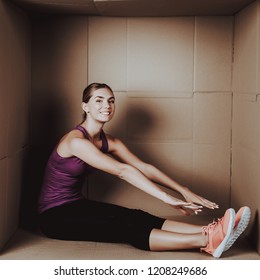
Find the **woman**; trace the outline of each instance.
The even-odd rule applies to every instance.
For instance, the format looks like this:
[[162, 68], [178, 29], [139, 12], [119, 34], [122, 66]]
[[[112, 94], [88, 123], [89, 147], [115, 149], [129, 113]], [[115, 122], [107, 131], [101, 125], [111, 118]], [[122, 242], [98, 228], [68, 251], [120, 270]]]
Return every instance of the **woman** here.
[[[129, 243], [140, 249], [156, 251], [198, 248], [219, 258], [223, 251], [230, 247], [235, 241], [238, 236], [245, 228], [249, 220], [250, 212], [248, 206], [241, 209], [236, 216], [233, 209], [228, 209], [223, 217], [216, 222], [203, 227], [196, 225], [173, 221], [153, 216], [141, 210], [130, 209], [115, 205], [93, 201], [85, 199], [81, 193], [81, 189], [85, 176], [98, 169], [116, 176], [178, 210], [185, 215], [201, 212], [203, 207], [211, 209], [219, 208], [217, 204], [195, 194], [186, 187], [180, 185], [155, 167], [142, 161], [136, 156], [118, 139], [104, 133], [103, 125], [112, 119], [115, 111], [115, 99], [112, 89], [105, 84], [93, 83], [84, 90], [82, 106], [84, 113], [83, 122], [64, 136], [55, 148], [48, 162], [39, 202], [40, 222], [43, 233], [52, 238], [67, 240], [81, 240], [111, 242], [122, 242]], [[172, 197], [157, 186], [161, 185], [179, 193], [184, 197], [185, 201]]]

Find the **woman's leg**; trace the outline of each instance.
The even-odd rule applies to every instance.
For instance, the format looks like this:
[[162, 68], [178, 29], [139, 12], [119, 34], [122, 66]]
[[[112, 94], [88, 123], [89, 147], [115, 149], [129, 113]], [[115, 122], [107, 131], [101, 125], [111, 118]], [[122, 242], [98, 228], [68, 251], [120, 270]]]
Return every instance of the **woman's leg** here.
[[157, 251], [174, 250], [185, 249], [200, 248], [206, 245], [206, 237], [202, 233], [202, 226], [198, 225], [181, 222], [170, 220], [166, 220], [163, 224], [161, 229], [153, 229], [150, 236], [149, 242], [151, 251]]
[[183, 222], [180, 222], [166, 219], [164, 223], [161, 229], [161, 230], [173, 232], [178, 233], [185, 233], [189, 234], [202, 233], [202, 226], [200, 225], [191, 224]]
[[[198, 233], [186, 233], [174, 232], [163, 230], [157, 229], [153, 229], [150, 235], [149, 242], [151, 252], [152, 251], [169, 251], [185, 249], [201, 248], [206, 246], [207, 242], [207, 237], [202, 233], [201, 226], [200, 228], [200, 232]], [[188, 229], [189, 225], [188, 224], [186, 228], [185, 226], [185, 230]], [[193, 227], [190, 228], [193, 229]]]
[[159, 218], [140, 210], [130, 209], [124, 207], [101, 202], [85, 200], [86, 199], [59, 206], [58, 206], [48, 210], [40, 215], [40, 222], [43, 233], [47, 236], [51, 238], [66, 240], [79, 240], [107, 242], [112, 242], [129, 243], [138, 248], [145, 250], [149, 250], [149, 239], [151, 231], [156, 228], [160, 229], [166, 219]]
[[[149, 237], [149, 242], [150, 250], [155, 251], [165, 251], [185, 249], [201, 248], [201, 250], [210, 254], [218, 258], [224, 252], [229, 239], [230, 239], [232, 231], [234, 227], [235, 221], [235, 213], [234, 209], [230, 208], [225, 212], [224, 216], [216, 221], [214, 221], [206, 226], [201, 227], [199, 226], [171, 221], [165, 221], [163, 225], [161, 230], [155, 229], [152, 230]], [[172, 230], [180, 231], [178, 232], [172, 232]]]

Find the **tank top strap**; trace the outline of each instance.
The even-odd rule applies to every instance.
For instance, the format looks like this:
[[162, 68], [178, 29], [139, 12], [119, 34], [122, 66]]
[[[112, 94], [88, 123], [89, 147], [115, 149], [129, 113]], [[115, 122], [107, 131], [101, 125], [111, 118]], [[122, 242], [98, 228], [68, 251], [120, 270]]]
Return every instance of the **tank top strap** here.
[[82, 125], [78, 125], [74, 128], [79, 130], [84, 134], [85, 138], [89, 139], [88, 133], [87, 132], [84, 127], [80, 126]]
[[[102, 144], [101, 151], [105, 153], [108, 153], [109, 148], [108, 146], [108, 142], [105, 134], [103, 130], [102, 130], [100, 135], [102, 142]], [[84, 135], [88, 140], [89, 138], [88, 134], [85, 128], [80, 125], [78, 125], [74, 128], [80, 130]]]
[[106, 136], [103, 130], [101, 132], [100, 138], [101, 136], [102, 144], [101, 151], [104, 153], [108, 153], [109, 150], [108, 143]]

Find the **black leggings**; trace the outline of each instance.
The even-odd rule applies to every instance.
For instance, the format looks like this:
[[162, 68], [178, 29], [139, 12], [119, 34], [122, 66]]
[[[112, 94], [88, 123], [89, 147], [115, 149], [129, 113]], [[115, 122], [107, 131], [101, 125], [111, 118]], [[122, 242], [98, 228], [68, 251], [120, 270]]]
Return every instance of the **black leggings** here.
[[52, 208], [40, 214], [40, 226], [42, 231], [47, 237], [64, 240], [87, 241], [112, 242], [115, 243], [128, 243], [140, 249], [146, 250], [150, 250], [149, 241], [150, 232], [155, 228], [160, 229], [164, 223], [165, 219], [154, 216], [141, 210], [130, 209], [123, 207], [111, 204], [83, 199], [73, 202]]

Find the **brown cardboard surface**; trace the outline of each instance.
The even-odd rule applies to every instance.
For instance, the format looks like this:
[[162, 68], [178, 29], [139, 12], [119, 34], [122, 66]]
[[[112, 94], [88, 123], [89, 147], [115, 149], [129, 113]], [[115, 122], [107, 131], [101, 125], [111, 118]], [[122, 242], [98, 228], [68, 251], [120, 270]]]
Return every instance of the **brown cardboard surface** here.
[[87, 68], [88, 36], [87, 34], [88, 22], [87, 18], [81, 17], [57, 17], [50, 20], [36, 21], [34, 27], [32, 36], [33, 40], [32, 67], [32, 119], [32, 139], [33, 143], [39, 145], [46, 141], [46, 134], [49, 135], [48, 141], [53, 145], [66, 132], [80, 122], [82, 113], [81, 104], [82, 93], [87, 84]]
[[233, 28], [233, 17], [195, 17], [195, 42], [194, 75], [194, 91], [231, 91], [231, 80], [232, 70], [231, 66], [232, 60]]
[[21, 149], [15, 153], [11, 156], [7, 158], [7, 180], [6, 201], [6, 208], [7, 224], [8, 232], [13, 233], [15, 232], [19, 223], [20, 200], [21, 196], [21, 191], [22, 181], [24, 178], [23, 170], [24, 172], [24, 164], [26, 149]]
[[232, 92], [207, 93], [195, 93], [193, 100], [193, 133], [194, 137], [193, 142], [199, 144], [221, 144], [225, 146], [230, 146], [231, 140], [231, 130], [232, 122], [231, 124], [232, 112]]
[[137, 140], [146, 142], [171, 141], [178, 139], [192, 139], [192, 107], [193, 105], [192, 98], [160, 98], [160, 93], [158, 93], [157, 98], [142, 98], [141, 94], [139, 98], [129, 98], [128, 102], [127, 121], [127, 136], [129, 140]]
[[[260, 153], [259, 149], [260, 133], [259, 125], [260, 117], [260, 107], [257, 101], [253, 101], [245, 100], [243, 95], [236, 94], [234, 101], [234, 126], [233, 128], [234, 134], [232, 160], [232, 182], [231, 198], [232, 204], [236, 207], [243, 205], [249, 205], [252, 209], [252, 218], [249, 231], [246, 233], [250, 236], [253, 243], [258, 245], [259, 235], [259, 216], [258, 211], [260, 204], [260, 194], [259, 190], [260, 170], [259, 168], [260, 164]], [[259, 245], [258, 250], [259, 252]]]
[[201, 144], [194, 144], [193, 149], [193, 183], [194, 187], [202, 196], [206, 197], [210, 200], [215, 201], [220, 207], [223, 210], [229, 207], [230, 199], [230, 147], [225, 145]]
[[[33, 146], [52, 146], [60, 136], [80, 121], [82, 112], [80, 107], [82, 91], [88, 82], [107, 82], [115, 91], [118, 109], [114, 120], [108, 124], [107, 131], [124, 139], [131, 149], [147, 161], [155, 164], [179, 181], [220, 204], [223, 209], [230, 205], [230, 194], [232, 203], [236, 208], [246, 203], [252, 208], [256, 226], [259, 233], [259, 218], [257, 214], [259, 207], [259, 134], [259, 60], [259, 0], [235, 16], [235, 31], [232, 17], [146, 18], [110, 18], [63, 16], [34, 19], [32, 25], [32, 109], [31, 113], [32, 137], [28, 138], [28, 120], [30, 77], [29, 71], [30, 49], [30, 33], [27, 18], [24, 13], [12, 14], [6, 11], [1, 1], [0, 11], [2, 24], [0, 34], [9, 35], [0, 38], [0, 51], [6, 54], [4, 61], [6, 68], [0, 65], [1, 77], [0, 128], [8, 138], [3, 138], [0, 145], [0, 158], [9, 157], [0, 161], [4, 168], [0, 178], [4, 178], [7, 161], [9, 165], [8, 181], [2, 189], [6, 194], [5, 206], [12, 220], [0, 233], [0, 246], [17, 227], [17, 216], [23, 152], [17, 154], [18, 150], [31, 141]], [[130, 206], [140, 207], [155, 214], [166, 215], [171, 213], [168, 207], [123, 182], [106, 177], [90, 179], [88, 193], [89, 197]], [[233, 87], [235, 99], [232, 105], [231, 79], [232, 70], [232, 43], [234, 34], [234, 75]], [[1, 120], [9, 115], [8, 123]], [[0, 223], [5, 219], [1, 216]]]
[[259, 28], [259, 22], [260, 12], [259, 8], [260, 2], [256, 1], [238, 14], [235, 16], [235, 34], [234, 77], [233, 126], [232, 157], [231, 198], [232, 206], [237, 207], [244, 205], [250, 206], [252, 210], [252, 217], [249, 230], [246, 232], [251, 241], [260, 253], [259, 238], [259, 208], [260, 204], [259, 181], [260, 152], [259, 147], [260, 134], [259, 123], [260, 119], [259, 94]]
[[99, 18], [91, 17], [89, 20], [89, 37], [88, 66], [90, 70], [89, 73], [89, 83], [94, 82], [103, 82], [108, 84], [116, 91], [126, 90], [127, 86], [126, 74], [127, 56], [127, 18]]
[[128, 25], [127, 50], [127, 90], [132, 91], [138, 90], [175, 91], [183, 91], [190, 92], [193, 88], [193, 50], [194, 18], [181, 18], [128, 18]]
[[9, 184], [11, 175], [13, 180], [21, 181], [21, 175], [22, 165], [21, 161], [15, 159], [12, 163], [12, 167], [8, 168], [9, 160], [20, 148], [28, 144], [28, 133], [29, 121], [27, 117], [29, 110], [30, 80], [30, 26], [28, 18], [26, 14], [2, 1], [1, 0], [0, 7], [1, 22], [0, 43], [1, 58], [0, 103], [1, 118], [0, 125], [1, 133], [0, 156], [1, 191], [0, 202], [0, 250], [10, 237], [18, 227], [19, 198], [17, 196], [20, 192], [21, 186], [19, 183], [15, 184]]
[[258, 65], [258, 61], [257, 57], [258, 53], [258, 23], [257, 0], [235, 16], [235, 38], [234, 65], [234, 73], [233, 90], [238, 93], [251, 94], [256, 94], [256, 91], [258, 91], [257, 86], [259, 78], [257, 73]]
[[9, 237], [7, 230], [7, 217], [6, 213], [7, 203], [6, 197], [8, 185], [7, 184], [7, 158], [0, 160], [0, 183], [1, 181], [0, 188], [0, 205], [1, 209], [0, 214], [0, 249], [4, 246]]
[[[114, 203], [133, 208], [139, 208], [154, 214], [162, 216], [176, 215], [181, 214], [162, 202], [141, 191], [121, 180], [110, 175], [107, 175], [103, 173], [99, 173], [89, 177], [89, 198]], [[130, 142], [128, 145], [129, 149], [137, 155], [143, 160], [156, 166], [177, 181], [189, 186], [191, 186], [192, 156], [192, 143], [134, 143]], [[176, 195], [176, 193], [169, 191], [172, 195]]]
[[[8, 116], [8, 103], [9, 103], [8, 99], [8, 95], [6, 94], [7, 90], [7, 86], [5, 84], [4, 79], [5, 81], [5, 76], [1, 74], [3, 66], [2, 68], [2, 63], [0, 67], [1, 68], [0, 77], [1, 90], [0, 93], [0, 129], [1, 133], [0, 150], [0, 159], [5, 158], [3, 157], [7, 156], [7, 138], [8, 124], [7, 120]], [[3, 69], [3, 73], [5, 70], [6, 69]], [[2, 42], [1, 40], [0, 44], [1, 46], [1, 42]]]

